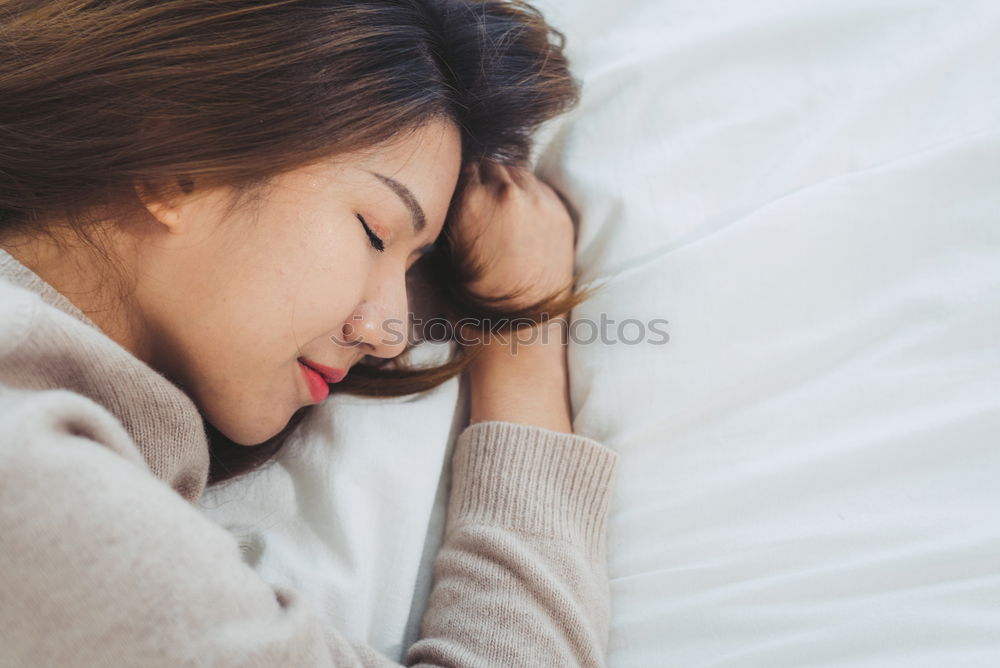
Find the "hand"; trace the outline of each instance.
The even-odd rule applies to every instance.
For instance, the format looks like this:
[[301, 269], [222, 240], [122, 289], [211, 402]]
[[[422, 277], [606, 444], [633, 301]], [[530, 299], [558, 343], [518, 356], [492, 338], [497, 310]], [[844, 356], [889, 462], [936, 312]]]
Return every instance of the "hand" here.
[[472, 168], [473, 172], [457, 211], [456, 235], [460, 247], [466, 249], [473, 264], [481, 268], [480, 276], [466, 287], [479, 297], [494, 298], [517, 292], [516, 298], [503, 304], [515, 308], [524, 307], [556, 293], [569, 286], [573, 276], [575, 231], [569, 212], [557, 192], [526, 169], [486, 162]]
[[[480, 268], [479, 276], [465, 287], [480, 297], [496, 298], [516, 292], [513, 299], [501, 305], [514, 310], [526, 307], [557, 293], [564, 297], [573, 278], [575, 231], [569, 212], [557, 193], [525, 169], [485, 163], [474, 169], [457, 211], [455, 236], [458, 246], [468, 253], [471, 264]], [[500, 420], [539, 426], [558, 431], [572, 433], [565, 346], [560, 322], [541, 326], [548, 332], [532, 337], [531, 344], [497, 339], [485, 344], [469, 367], [471, 386], [470, 421]]]

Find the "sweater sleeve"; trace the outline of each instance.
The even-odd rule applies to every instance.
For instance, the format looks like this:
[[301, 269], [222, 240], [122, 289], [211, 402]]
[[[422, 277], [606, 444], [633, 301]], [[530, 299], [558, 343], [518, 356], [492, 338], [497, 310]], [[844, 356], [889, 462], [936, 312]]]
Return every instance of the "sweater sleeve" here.
[[[236, 539], [148, 471], [118, 420], [95, 402], [69, 391], [0, 392], [0, 601], [0, 666], [59, 666], [238, 667], [400, 666], [374, 649], [325, 626], [316, 610], [294, 590], [270, 587], [242, 560]], [[606, 514], [618, 456], [592, 439], [514, 423], [486, 422], [466, 427], [456, 444], [444, 541], [434, 561], [432, 588], [419, 639], [407, 650], [406, 665], [437, 666], [603, 665], [607, 642], [609, 597], [605, 561]]]

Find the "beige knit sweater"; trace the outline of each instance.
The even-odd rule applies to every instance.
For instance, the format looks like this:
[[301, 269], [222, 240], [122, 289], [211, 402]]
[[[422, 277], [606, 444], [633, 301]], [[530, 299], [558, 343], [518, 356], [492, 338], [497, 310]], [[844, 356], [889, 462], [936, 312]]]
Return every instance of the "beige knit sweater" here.
[[[0, 249], [0, 667], [283, 667], [400, 665], [325, 625], [306, 599], [293, 590], [271, 587], [243, 562], [235, 537], [202, 515], [195, 504], [207, 481], [208, 449], [199, 412], [185, 393], [102, 333], [79, 309], [10, 255]], [[590, 438], [495, 420], [466, 427], [455, 446], [444, 542], [433, 564], [433, 584], [419, 639], [406, 652], [406, 666], [595, 666], [604, 664], [609, 623], [609, 593], [606, 569], [606, 521], [618, 455]]]

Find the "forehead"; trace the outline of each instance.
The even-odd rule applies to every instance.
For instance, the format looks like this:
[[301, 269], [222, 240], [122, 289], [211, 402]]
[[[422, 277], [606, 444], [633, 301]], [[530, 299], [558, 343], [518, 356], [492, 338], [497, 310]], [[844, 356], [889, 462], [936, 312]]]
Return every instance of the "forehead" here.
[[421, 127], [406, 132], [384, 144], [335, 156], [287, 175], [286, 183], [296, 188], [303, 187], [319, 196], [336, 188], [344, 188], [353, 193], [396, 198], [400, 190], [391, 186], [398, 184], [411, 194], [425, 214], [429, 226], [444, 220], [461, 168], [461, 136], [456, 126], [449, 121], [434, 120]]
[[449, 121], [434, 120], [373, 151], [359, 166], [378, 173], [403, 185], [414, 195], [429, 218], [444, 216], [461, 169], [461, 136], [456, 126]]

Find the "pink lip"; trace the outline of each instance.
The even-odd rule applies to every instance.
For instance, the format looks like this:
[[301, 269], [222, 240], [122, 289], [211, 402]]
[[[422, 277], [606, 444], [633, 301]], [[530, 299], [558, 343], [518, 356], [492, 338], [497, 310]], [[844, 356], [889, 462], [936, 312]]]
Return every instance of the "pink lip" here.
[[329, 394], [329, 386], [324, 377], [301, 362], [298, 363], [306, 380], [313, 402], [318, 403], [324, 400]]
[[331, 383], [338, 383], [346, 376], [346, 372], [339, 369], [328, 367], [314, 362], [306, 358], [299, 358], [299, 362], [316, 372], [323, 377], [326, 382]]

